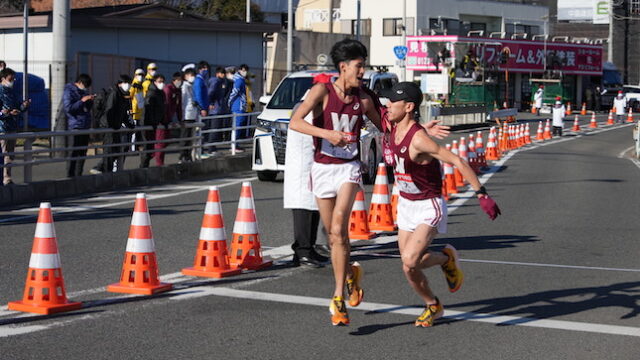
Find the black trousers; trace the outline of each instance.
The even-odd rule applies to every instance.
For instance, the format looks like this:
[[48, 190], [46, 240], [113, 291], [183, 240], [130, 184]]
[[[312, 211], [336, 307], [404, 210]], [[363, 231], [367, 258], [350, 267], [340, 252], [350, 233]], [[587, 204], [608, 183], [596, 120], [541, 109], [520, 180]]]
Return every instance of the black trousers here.
[[[140, 152], [140, 168], [145, 168], [149, 167], [150, 161], [154, 155], [153, 151], [154, 149], [154, 143], [152, 142], [156, 140], [155, 130], [146, 130], [140, 132], [142, 139], [141, 141], [147, 142], [148, 141], [152, 143], [138, 145]], [[141, 152], [146, 151], [148, 152]]]
[[314, 210], [298, 209], [293, 209], [294, 243], [292, 244], [292, 248], [295, 254], [299, 257], [310, 257], [317, 239], [317, 233], [320, 217], [319, 212]]
[[562, 136], [563, 128], [564, 127], [553, 126], [553, 136]]
[[[82, 149], [72, 150], [70, 153], [70, 157], [74, 158], [78, 157], [82, 157], [86, 156], [87, 152], [87, 148], [89, 141], [89, 135], [76, 135], [74, 136], [70, 136], [68, 142], [68, 147], [83, 147]], [[69, 160], [67, 168], [67, 177], [81, 176], [83, 171], [83, 167], [86, 159], [80, 159], [78, 160]]]

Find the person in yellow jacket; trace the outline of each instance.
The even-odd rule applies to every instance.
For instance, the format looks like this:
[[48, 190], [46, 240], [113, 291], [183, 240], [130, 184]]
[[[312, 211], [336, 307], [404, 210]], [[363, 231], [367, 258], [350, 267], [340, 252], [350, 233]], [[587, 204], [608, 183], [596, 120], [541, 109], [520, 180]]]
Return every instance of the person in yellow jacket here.
[[142, 85], [144, 78], [145, 73], [143, 69], [139, 68], [135, 70], [134, 76], [131, 87], [129, 91], [132, 105], [131, 113], [134, 120], [138, 123], [143, 119], [144, 111], [144, 94]]
[[145, 79], [142, 83], [143, 93], [146, 98], [146, 96], [147, 92], [150, 85], [153, 81], [154, 76], [157, 74], [157, 67], [156, 63], [149, 63], [147, 66], [147, 73], [145, 77]]

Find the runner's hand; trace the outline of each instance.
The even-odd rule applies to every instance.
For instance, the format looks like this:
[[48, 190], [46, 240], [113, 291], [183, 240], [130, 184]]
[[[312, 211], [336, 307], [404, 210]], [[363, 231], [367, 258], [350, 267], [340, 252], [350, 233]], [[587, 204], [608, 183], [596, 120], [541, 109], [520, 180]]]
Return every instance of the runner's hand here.
[[338, 147], [342, 147], [346, 145], [347, 145], [347, 140], [348, 136], [346, 133], [334, 130], [332, 130], [329, 134], [328, 138], [327, 139], [331, 144]]
[[450, 126], [438, 125], [441, 120], [432, 120], [423, 125], [429, 136], [440, 139], [444, 139], [446, 137], [450, 134]]
[[491, 198], [487, 195], [480, 195], [479, 200], [480, 206], [484, 212], [488, 215], [491, 220], [495, 220], [498, 216], [502, 214], [498, 206], [492, 198]]

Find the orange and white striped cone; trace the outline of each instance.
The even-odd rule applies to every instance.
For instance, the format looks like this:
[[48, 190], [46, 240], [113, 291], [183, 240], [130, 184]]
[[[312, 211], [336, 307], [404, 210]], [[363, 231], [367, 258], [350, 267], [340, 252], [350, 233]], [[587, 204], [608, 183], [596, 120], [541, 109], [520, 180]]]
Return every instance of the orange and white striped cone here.
[[67, 299], [53, 220], [51, 210], [51, 203], [43, 202], [40, 206], [24, 291], [22, 300], [7, 303], [10, 310], [34, 313], [46, 315], [79, 309], [83, 306], [81, 302], [71, 302]]
[[552, 139], [552, 136], [550, 128], [550, 121], [547, 119], [544, 129], [543, 137], [545, 141], [546, 140]]
[[608, 115], [608, 117], [606, 125], [614, 125], [613, 112], [614, 111], [610, 111]]
[[263, 259], [257, 220], [251, 183], [249, 182], [243, 182], [233, 230], [229, 259], [231, 268], [239, 268], [249, 270], [256, 270], [265, 268], [272, 265], [272, 261]]
[[221, 278], [234, 275], [241, 273], [241, 269], [231, 269], [229, 262], [226, 233], [224, 223], [220, 198], [219, 191], [217, 186], [210, 186], [204, 213], [193, 267], [181, 269], [184, 275], [217, 278]]
[[[442, 176], [441, 179], [442, 183], [441, 188], [442, 196], [447, 202], [450, 198], [447, 189], [446, 179], [444, 173], [444, 162], [440, 161], [440, 167]], [[397, 226], [397, 222], [396, 220], [396, 224]]]
[[172, 289], [172, 284], [161, 283], [159, 279], [159, 273], [155, 251], [155, 247], [147, 201], [145, 193], [138, 193], [136, 197], [132, 219], [121, 273], [120, 282], [107, 286], [107, 291], [111, 292], [137, 294], [150, 295], [170, 290]]
[[539, 122], [536, 135], [536, 140], [538, 141], [542, 141], [544, 140], [543, 131], [543, 126], [542, 121], [539, 121]]
[[568, 101], [565, 115], [568, 116], [572, 114], [572, 112], [571, 103], [569, 102]]
[[594, 128], [598, 128], [598, 125], [596, 119], [595, 112], [593, 112], [590, 121], [589, 128], [594, 129]]
[[535, 104], [532, 104], [531, 110], [531, 114], [536, 114], [537, 112], [537, 110]]
[[531, 138], [530, 127], [529, 123], [527, 123], [525, 127], [525, 144], [531, 144], [532, 142]]
[[374, 188], [369, 211], [369, 229], [372, 231], [393, 231], [398, 228], [394, 224], [390, 201], [387, 177], [386, 166], [384, 163], [379, 163]]
[[[454, 173], [455, 185], [456, 187], [460, 187], [464, 186], [464, 181], [462, 175], [458, 169], [454, 166]], [[455, 139], [454, 141], [453, 139], [451, 152], [454, 154], [459, 156], [460, 154], [459, 150], [458, 143]]]
[[483, 138], [482, 131], [478, 131], [477, 133], [476, 140], [476, 151], [478, 159], [479, 167], [482, 168], [487, 166], [487, 160], [485, 154], [485, 150], [483, 142]]
[[[446, 185], [446, 189], [448, 194], [457, 194], [458, 192], [455, 179], [454, 172], [454, 168], [451, 164], [444, 162], [443, 165], [443, 169]], [[451, 151], [451, 144], [446, 144], [445, 146], [447, 150]]]
[[580, 114], [581, 115], [587, 115], [586, 103], [584, 101], [582, 104], [582, 108]]
[[580, 131], [580, 128], [578, 115], [576, 115], [574, 119], [574, 123], [572, 129], [572, 131], [576, 132]]
[[630, 106], [629, 109], [627, 119], [627, 123], [632, 123], [634, 122], [633, 117], [632, 109]]
[[525, 145], [524, 142], [524, 126], [525, 125], [521, 124], [516, 127], [517, 134], [516, 138], [517, 140], [517, 147], [520, 148]]
[[475, 138], [473, 133], [469, 135], [468, 156], [468, 162], [469, 164], [476, 174], [480, 173], [477, 159], [477, 155], [475, 147]]
[[486, 160], [494, 161], [499, 160], [498, 149], [497, 151], [496, 142], [496, 131], [495, 127], [491, 127], [489, 135], [487, 142], [487, 145], [485, 155]]
[[368, 217], [365, 202], [364, 191], [361, 190], [357, 192], [353, 207], [351, 212], [348, 232], [350, 240], [369, 240], [375, 237], [377, 235], [370, 231], [368, 224]]
[[391, 198], [391, 202], [392, 214], [394, 222], [394, 225], [397, 225], [397, 215], [398, 207], [399, 195], [399, 190], [396, 184], [395, 182], [392, 188]]

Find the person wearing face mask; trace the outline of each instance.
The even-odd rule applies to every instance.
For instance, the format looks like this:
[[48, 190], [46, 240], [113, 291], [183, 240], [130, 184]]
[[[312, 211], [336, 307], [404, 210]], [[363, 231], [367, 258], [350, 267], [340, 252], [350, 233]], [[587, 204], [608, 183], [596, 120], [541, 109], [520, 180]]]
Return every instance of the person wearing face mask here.
[[[209, 113], [209, 100], [207, 84], [208, 82], [210, 65], [205, 61], [200, 61], [198, 64], [196, 77], [193, 84], [193, 96], [199, 110], [200, 117], [206, 117]], [[214, 155], [216, 150], [215, 146], [202, 147], [202, 158], [207, 158]], [[206, 120], [204, 130], [212, 129], [211, 121], [220, 121], [218, 120]], [[203, 139], [203, 143], [208, 143], [208, 136], [206, 134]]]
[[[187, 123], [194, 123], [198, 116], [198, 108], [193, 96], [193, 84], [195, 80], [196, 74], [194, 67], [184, 69], [184, 80], [181, 89], [181, 101], [182, 111], [183, 127], [181, 125], [180, 138], [187, 138], [192, 137], [193, 132], [193, 128], [188, 128], [183, 125]], [[181, 151], [180, 162], [191, 162], [193, 158], [192, 157], [190, 148], [186, 148]], [[179, 147], [188, 147], [192, 144], [192, 140], [186, 140], [180, 143]]]
[[149, 86], [145, 99], [145, 105], [143, 125], [146, 126], [152, 126], [154, 130], [148, 130], [142, 131], [142, 137], [145, 142], [150, 142], [143, 145], [143, 152], [141, 152], [141, 157], [140, 168], [148, 168], [150, 161], [153, 156], [153, 151], [156, 132], [157, 127], [164, 121], [165, 111], [165, 96], [163, 91], [165, 84], [165, 79], [163, 75], [156, 74], [152, 79], [152, 82]]
[[[29, 99], [21, 104], [16, 98], [13, 90], [13, 86], [15, 81], [15, 72], [9, 68], [5, 68], [0, 71], [0, 135], [11, 133], [15, 133], [18, 129], [18, 118], [22, 112], [26, 110], [30, 103]], [[15, 156], [11, 155], [5, 155], [15, 150], [16, 139], [8, 139], [6, 140], [0, 140], [1, 151], [3, 158], [5, 164], [10, 164]], [[11, 167], [3, 167], [3, 179], [2, 184], [7, 185], [13, 183], [11, 176]]]
[[[246, 77], [248, 73], [248, 67], [246, 64], [242, 64], [239, 68], [233, 79], [234, 83], [228, 102], [230, 108], [232, 113], [236, 114], [235, 121], [237, 127], [247, 126], [248, 117], [241, 115], [246, 113], [247, 107], [246, 84]], [[236, 130], [236, 140], [238, 140], [246, 138], [248, 133], [247, 129]]]
[[[122, 74], [115, 85], [108, 89], [105, 102], [104, 113], [102, 117], [97, 120], [101, 127], [116, 130], [126, 127], [131, 129], [136, 126], [130, 118], [131, 106], [130, 90], [132, 80], [130, 76]], [[115, 172], [123, 169], [125, 156], [122, 155], [103, 157], [99, 164], [90, 171], [94, 174], [105, 172]], [[103, 145], [109, 145], [122, 144], [128, 142], [128, 133], [116, 132], [104, 134], [103, 141]], [[124, 146], [104, 146], [104, 153], [108, 155], [121, 153], [127, 150]]]
[[154, 76], [157, 75], [157, 67], [156, 63], [149, 63], [147, 66], [147, 73], [142, 84], [143, 91], [143, 95], [146, 96], [149, 87], [153, 81]]
[[[90, 76], [86, 74], [80, 74], [74, 83], [65, 84], [63, 95], [63, 107], [67, 120], [67, 128], [70, 130], [80, 130], [89, 129], [91, 125], [91, 111], [96, 94], [89, 93], [88, 88], [92, 85], [92, 80]], [[71, 159], [68, 164], [67, 171], [67, 177], [82, 176], [85, 159], [74, 159], [86, 156], [89, 139], [89, 135], [74, 135], [69, 137], [67, 147], [78, 147], [81, 149], [72, 150], [70, 154]]]
[[[171, 82], [164, 86], [163, 91], [165, 98], [165, 116], [161, 122], [162, 126], [159, 126], [156, 130], [156, 140], [159, 141], [164, 140], [170, 137], [170, 132], [169, 128], [178, 125], [181, 119], [181, 92], [180, 88], [182, 84], [182, 72], [177, 72], [173, 74]], [[167, 144], [166, 142], [159, 142], [154, 145], [156, 151], [155, 156], [156, 166], [164, 166], [164, 161], [165, 153], [162, 149], [166, 148]]]
[[[221, 67], [216, 67], [215, 76], [210, 77], [208, 84], [208, 95], [210, 103], [209, 108], [209, 115], [213, 116], [226, 114], [226, 104], [224, 104], [226, 87], [225, 70]], [[222, 141], [223, 136], [222, 132], [209, 133], [206, 142], [218, 142]], [[225, 119], [217, 119], [212, 120], [211, 129], [220, 129], [225, 128]]]

